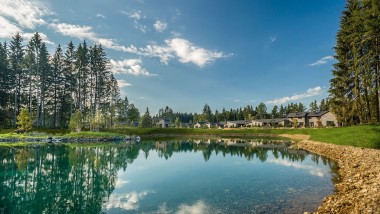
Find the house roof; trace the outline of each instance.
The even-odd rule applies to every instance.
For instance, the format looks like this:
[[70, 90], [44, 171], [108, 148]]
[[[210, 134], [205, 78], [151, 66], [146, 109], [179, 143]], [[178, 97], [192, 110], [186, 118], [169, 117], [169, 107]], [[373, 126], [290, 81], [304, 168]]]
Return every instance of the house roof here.
[[309, 113], [305, 112], [297, 112], [295, 113], [290, 113], [286, 116], [289, 118], [303, 117], [307, 117], [305, 116]]
[[255, 122], [268, 123], [278, 123], [284, 121], [289, 121], [289, 119], [287, 118], [276, 118], [272, 119], [262, 119], [254, 120], [251, 122], [257, 121]]
[[204, 125], [207, 124], [211, 124], [208, 122], [198, 122], [196, 124]]
[[159, 121], [164, 120], [164, 122], [169, 122], [169, 120], [164, 118], [162, 118], [160, 117], [156, 119], [157, 122], [161, 122]]
[[236, 121], [226, 121], [230, 123], [241, 124], [245, 124], [248, 122], [244, 120], [238, 120]]
[[320, 111], [318, 112], [304, 112], [290, 113], [286, 116], [289, 118], [304, 117], [308, 116], [306, 117], [319, 117], [329, 112], [330, 111]]
[[317, 112], [312, 112], [308, 113], [308, 116], [311, 117], [320, 117], [329, 112], [330, 111], [321, 111]]

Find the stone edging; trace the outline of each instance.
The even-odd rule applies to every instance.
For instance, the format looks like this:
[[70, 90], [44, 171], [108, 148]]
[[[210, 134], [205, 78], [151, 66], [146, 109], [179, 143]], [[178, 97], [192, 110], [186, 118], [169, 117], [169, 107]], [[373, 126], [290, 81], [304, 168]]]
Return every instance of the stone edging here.
[[309, 140], [309, 137], [304, 135], [280, 135], [298, 141], [298, 147], [327, 157], [333, 159], [338, 162], [340, 168], [339, 173], [342, 179], [343, 180], [335, 185], [337, 191], [332, 195], [326, 197], [316, 213], [376, 213], [380, 213], [380, 150], [371, 149], [348, 146], [335, 145], [331, 144], [313, 141]]

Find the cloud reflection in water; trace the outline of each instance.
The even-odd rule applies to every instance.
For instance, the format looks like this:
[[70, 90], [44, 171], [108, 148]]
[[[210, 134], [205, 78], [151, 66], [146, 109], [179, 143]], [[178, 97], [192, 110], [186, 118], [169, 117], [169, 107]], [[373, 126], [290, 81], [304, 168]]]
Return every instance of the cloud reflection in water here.
[[144, 191], [139, 193], [138, 192], [134, 192], [123, 194], [112, 194], [109, 199], [109, 201], [106, 206], [106, 209], [119, 208], [126, 210], [138, 210], [139, 206], [139, 201], [145, 197], [148, 193], [148, 191]]
[[273, 159], [271, 160], [266, 160], [268, 161], [266, 162], [273, 163], [284, 166], [291, 167], [298, 169], [308, 170], [308, 172], [312, 175], [320, 177], [324, 177], [325, 176], [323, 172], [320, 168], [317, 168], [307, 165], [294, 162], [292, 162], [288, 160]]

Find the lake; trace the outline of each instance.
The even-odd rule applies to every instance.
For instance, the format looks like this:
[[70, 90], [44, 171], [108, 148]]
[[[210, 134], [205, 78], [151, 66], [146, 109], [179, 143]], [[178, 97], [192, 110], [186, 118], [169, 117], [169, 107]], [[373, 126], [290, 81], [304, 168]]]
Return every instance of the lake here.
[[334, 183], [337, 179], [337, 163], [324, 157], [304, 151], [289, 148], [290, 142], [273, 139], [179, 139], [171, 140], [142, 141], [138, 143], [128, 142], [121, 142], [98, 144], [66, 144], [10, 148], [0, 147], [0, 213], [181, 213], [301, 213], [305, 211], [315, 211], [326, 196], [334, 192]]

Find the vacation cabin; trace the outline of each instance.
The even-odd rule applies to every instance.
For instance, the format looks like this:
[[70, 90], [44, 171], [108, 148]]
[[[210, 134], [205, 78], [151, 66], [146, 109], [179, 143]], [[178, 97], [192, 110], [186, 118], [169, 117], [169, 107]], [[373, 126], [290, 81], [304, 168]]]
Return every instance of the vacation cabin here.
[[289, 118], [292, 122], [293, 123], [297, 123], [298, 128], [299, 127], [337, 127], [338, 123], [337, 119], [335, 115], [329, 111], [322, 111], [318, 112], [302, 112], [292, 113], [288, 114], [287, 118]]
[[169, 121], [169, 120], [162, 118], [158, 118], [156, 124], [157, 127], [162, 128], [168, 128], [170, 124]]

